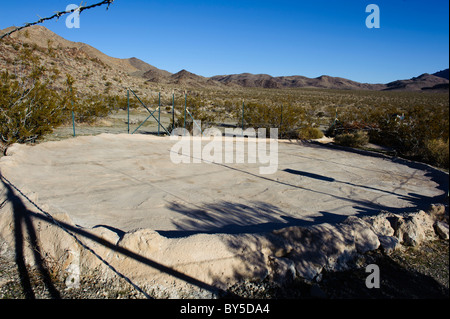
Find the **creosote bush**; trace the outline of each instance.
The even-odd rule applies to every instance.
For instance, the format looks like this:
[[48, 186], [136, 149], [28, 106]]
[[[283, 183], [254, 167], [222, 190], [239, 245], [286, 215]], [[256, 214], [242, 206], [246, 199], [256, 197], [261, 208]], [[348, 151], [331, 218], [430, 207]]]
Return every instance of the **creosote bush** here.
[[439, 167], [444, 168], [449, 168], [449, 140], [444, 141], [443, 139], [434, 139], [426, 142], [425, 145], [423, 156], [427, 161], [427, 162], [432, 163]]
[[351, 133], [346, 133], [340, 134], [335, 137], [335, 143], [339, 145], [349, 147], [353, 147], [355, 148], [365, 146], [369, 141], [369, 137], [366, 131], [356, 131]]
[[298, 139], [304, 140], [319, 139], [323, 137], [324, 136], [323, 132], [319, 129], [314, 127], [305, 127], [301, 129], [300, 128], [298, 135]]
[[35, 142], [45, 135], [51, 133], [55, 127], [72, 121], [72, 110], [77, 122], [92, 123], [97, 119], [107, 116], [112, 110], [127, 109], [127, 97], [121, 97], [97, 94], [83, 95], [79, 94], [74, 86], [75, 80], [70, 74], [66, 74], [65, 89], [53, 89], [52, 84], [60, 75], [59, 69], [54, 66], [48, 70], [41, 62], [40, 58], [34, 53], [37, 49], [30, 49], [27, 44], [18, 50], [18, 55], [14, 62], [17, 66], [17, 71], [13, 74], [7, 71], [0, 72], [0, 140], [3, 145], [9, 145], [16, 142], [21, 143]]
[[51, 132], [54, 127], [60, 125], [63, 121], [62, 114], [66, 111], [67, 104], [61, 100], [56, 92], [48, 87], [48, 83], [39, 81], [39, 71], [35, 71], [33, 75], [28, 78], [29, 82], [26, 86], [14, 76], [6, 72], [1, 72], [0, 95], [0, 137], [2, 142], [7, 145], [17, 142], [22, 143], [35, 141], [42, 136]]

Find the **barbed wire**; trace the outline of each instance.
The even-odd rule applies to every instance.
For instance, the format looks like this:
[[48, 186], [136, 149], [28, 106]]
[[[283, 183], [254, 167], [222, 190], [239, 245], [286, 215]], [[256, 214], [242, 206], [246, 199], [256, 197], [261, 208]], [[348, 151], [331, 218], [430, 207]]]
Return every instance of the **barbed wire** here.
[[115, 1], [113, 0], [104, 0], [104, 1], [94, 4], [87, 6], [83, 6], [81, 5], [75, 9], [62, 11], [58, 11], [53, 15], [49, 17], [43, 18], [41, 18], [37, 21], [31, 23], [27, 23], [24, 25], [20, 27], [16, 27], [16, 28], [2, 35], [0, 35], [0, 40], [7, 36], [9, 36], [13, 33], [34, 25], [40, 24], [46, 21], [54, 19], [58, 19], [62, 16], [68, 14], [78, 11], [80, 14], [85, 10], [91, 9], [97, 7], [104, 5], [108, 5], [106, 10], [108, 10], [110, 5]]

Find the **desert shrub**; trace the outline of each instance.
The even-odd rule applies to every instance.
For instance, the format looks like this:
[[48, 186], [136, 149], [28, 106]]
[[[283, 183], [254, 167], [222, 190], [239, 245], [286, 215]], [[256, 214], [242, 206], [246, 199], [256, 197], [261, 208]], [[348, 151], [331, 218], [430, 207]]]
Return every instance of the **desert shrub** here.
[[69, 111], [64, 114], [65, 123], [72, 122], [71, 110], [74, 112], [76, 122], [81, 123], [93, 123], [96, 119], [106, 117], [111, 111], [126, 107], [126, 98], [122, 98], [99, 94], [93, 94], [81, 96], [74, 86], [75, 81], [71, 75], [67, 74], [66, 77], [66, 91], [62, 98], [62, 103], [67, 105]]
[[22, 143], [35, 141], [45, 134], [52, 132], [53, 128], [63, 122], [63, 115], [66, 109], [66, 103], [62, 102], [58, 95], [55, 91], [50, 89], [47, 82], [41, 82], [39, 78], [42, 71], [34, 70], [28, 79], [29, 83], [24, 83], [20, 80], [6, 72], [1, 72], [0, 95], [0, 137], [3, 143], [10, 144], [17, 142]]
[[256, 102], [246, 102], [244, 105], [244, 112], [242, 115], [242, 105], [238, 105], [235, 110], [235, 117], [238, 123], [241, 123], [243, 115], [244, 120], [244, 124], [246, 127], [261, 128], [279, 127], [281, 119], [279, 112], [274, 112], [274, 110], [268, 106], [264, 104]]
[[265, 128], [268, 132], [270, 128], [279, 128], [279, 138], [299, 138], [300, 128], [304, 136], [306, 133], [307, 127], [311, 126], [309, 122], [305, 121], [305, 109], [289, 104], [280, 105], [267, 100], [265, 103], [252, 102], [245, 102], [243, 114], [242, 103], [234, 104], [233, 117], [239, 127], [242, 125], [242, 116], [244, 120], [244, 127], [246, 128], [251, 127], [255, 129], [261, 128]]
[[324, 135], [322, 131], [320, 129], [313, 127], [307, 126], [309, 127], [305, 127], [298, 130], [298, 139], [305, 140], [318, 139], [323, 137]]
[[[428, 94], [409, 92], [353, 92], [353, 97], [358, 99], [357, 104], [349, 99], [342, 100], [349, 104], [336, 108], [336, 120], [332, 117], [330, 127], [326, 134], [328, 136], [334, 136], [346, 133], [352, 133], [358, 130], [368, 131], [370, 142], [393, 149], [397, 155], [402, 157], [425, 162], [438, 166], [442, 165], [442, 161], [436, 156], [431, 156], [432, 152], [428, 151], [428, 147], [437, 148], [436, 140], [447, 141], [449, 137], [449, 118], [448, 95], [440, 94]], [[348, 136], [344, 136], [340, 139], [348, 139]]]
[[[187, 96], [186, 101], [184, 98], [178, 103], [182, 105], [178, 107], [178, 114], [175, 118], [175, 128], [184, 128], [192, 133], [193, 129], [198, 127], [194, 124], [193, 120], [196, 120], [197, 125], [201, 125], [202, 130], [210, 124], [216, 122], [216, 116], [213, 112], [209, 112], [205, 107], [205, 102], [199, 98], [195, 96]], [[167, 128], [170, 132], [172, 128], [172, 122], [171, 125]], [[184, 106], [186, 102], [186, 115]]]
[[335, 139], [335, 143], [342, 146], [353, 147], [355, 148], [364, 146], [365, 145], [369, 142], [369, 138], [367, 132], [363, 131], [355, 131], [355, 132], [336, 135]]
[[66, 75], [65, 87], [58, 90], [52, 87], [50, 82], [59, 76], [59, 70], [53, 69], [48, 70], [42, 65], [41, 60], [30, 48], [24, 46], [19, 52], [17, 58], [14, 63], [18, 64], [19, 73], [12, 74], [6, 71], [0, 72], [0, 139], [3, 144], [34, 142], [46, 134], [51, 133], [55, 127], [72, 121], [72, 110], [78, 122], [93, 122], [96, 118], [106, 116], [113, 107], [123, 107], [125, 99], [119, 100], [100, 95], [80, 96], [74, 86], [75, 80], [71, 75]]
[[78, 121], [84, 123], [90, 123], [94, 122], [97, 118], [101, 118], [106, 117], [109, 113], [109, 109], [106, 102], [101, 96], [93, 95], [94, 96], [89, 96], [78, 102], [77, 108], [75, 109], [75, 113]]
[[[299, 107], [292, 104], [283, 105], [282, 111], [277, 110], [277, 113], [281, 111], [280, 121], [279, 136], [281, 138], [298, 138], [302, 139], [302, 136], [309, 140], [306, 135], [311, 135], [311, 132], [306, 132], [312, 128], [311, 122], [307, 120], [304, 108]], [[317, 131], [316, 134], [312, 134], [317, 136]]]
[[443, 168], [449, 169], [449, 140], [445, 141], [442, 139], [433, 139], [426, 142], [423, 152], [423, 158], [429, 163], [437, 166]]
[[[126, 110], [127, 110], [128, 106], [127, 96], [119, 96], [115, 95], [117, 96], [110, 96], [102, 97], [102, 100], [104, 100], [106, 106], [109, 111]], [[131, 100], [130, 98], [130, 108], [137, 108], [137, 104], [133, 102], [132, 98]]]

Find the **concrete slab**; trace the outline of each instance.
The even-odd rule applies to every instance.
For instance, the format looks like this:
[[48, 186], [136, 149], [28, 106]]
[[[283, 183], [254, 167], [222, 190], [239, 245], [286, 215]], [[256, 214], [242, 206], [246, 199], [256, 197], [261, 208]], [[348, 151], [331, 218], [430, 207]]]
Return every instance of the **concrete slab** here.
[[139, 135], [115, 135], [103, 134], [98, 136], [82, 137], [32, 146], [14, 145], [8, 151], [8, 156], [0, 159], [1, 173], [26, 194], [32, 194], [39, 205], [47, 208], [50, 213], [67, 213], [76, 225], [89, 228], [102, 225], [120, 234], [142, 228], [154, 230], [166, 237], [180, 237], [200, 233], [216, 233], [239, 234], [266, 232], [291, 226], [306, 226], [327, 222], [337, 222], [350, 215], [363, 214], [375, 214], [382, 210], [394, 212], [403, 211], [436, 202], [438, 197], [446, 195], [448, 188], [448, 175], [425, 165], [377, 156], [371, 156], [314, 144], [300, 144], [296, 142], [278, 141], [278, 169], [275, 174], [263, 175], [259, 173], [260, 163], [227, 164], [223, 163], [173, 163], [170, 158], [172, 147], [176, 142], [167, 137]]

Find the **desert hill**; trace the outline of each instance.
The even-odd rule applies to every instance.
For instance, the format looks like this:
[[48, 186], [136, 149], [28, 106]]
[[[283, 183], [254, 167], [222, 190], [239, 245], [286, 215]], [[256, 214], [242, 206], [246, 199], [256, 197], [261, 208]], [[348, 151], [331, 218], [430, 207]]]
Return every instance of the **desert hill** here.
[[213, 86], [223, 87], [224, 85], [217, 81], [213, 80], [209, 78], [203, 77], [190, 72], [184, 69], [174, 74], [154, 68], [149, 70], [143, 74], [143, 78], [150, 82], [162, 84], [172, 84], [183, 87], [198, 88]]
[[[213, 87], [220, 88], [298, 88], [317, 88], [347, 90], [431, 91], [437, 91], [448, 90], [449, 80], [449, 69], [430, 74], [426, 73], [410, 79], [399, 80], [384, 84], [377, 84], [361, 83], [343, 78], [324, 75], [314, 78], [296, 75], [274, 77], [267, 74], [252, 74], [248, 73], [213, 76], [209, 78], [194, 74], [186, 70], [182, 70], [174, 74], [151, 65], [135, 57], [124, 59], [114, 58], [85, 43], [68, 41], [42, 26], [33, 26], [15, 33], [8, 38], [0, 42], [0, 64], [4, 70], [11, 72], [17, 72], [17, 57], [21, 47], [33, 47], [42, 64], [47, 66], [59, 75], [54, 81], [54, 87], [62, 87], [66, 74], [72, 75], [80, 92], [90, 92], [122, 94], [125, 87], [143, 88], [165, 85], [171, 85], [180, 89]], [[0, 34], [9, 31], [11, 27], [0, 31]]]
[[425, 73], [417, 77], [412, 78], [407, 80], [399, 80], [386, 84], [386, 90], [394, 90], [411, 91], [428, 90], [438, 87], [436, 88], [442, 87], [446, 85], [448, 86], [449, 80], [432, 74]]
[[233, 83], [245, 87], [279, 88], [316, 88], [339, 89], [355, 89], [376, 90], [380, 90], [384, 88], [384, 84], [369, 84], [361, 83], [338, 77], [334, 77], [323, 75], [316, 78], [310, 78], [302, 76], [287, 76], [275, 77], [265, 74], [257, 74], [257, 75], [246, 73], [241, 74], [216, 76], [212, 77], [211, 79], [224, 83], [229, 84]]
[[432, 74], [424, 74], [410, 79], [394, 81], [386, 84], [374, 84], [362, 83], [339, 77], [333, 77], [325, 75], [315, 78], [309, 78], [302, 76], [289, 76], [275, 77], [265, 74], [253, 74], [247, 73], [215, 76], [210, 79], [227, 84], [233, 84], [245, 87], [280, 88], [317, 88], [334, 89], [357, 90], [385, 90], [408, 91], [416, 91], [448, 88], [448, 69]]
[[[108, 56], [97, 49], [85, 43], [68, 41], [42, 26], [32, 26], [13, 34], [9, 37], [0, 42], [0, 64], [1, 68], [15, 74], [20, 77], [25, 75], [19, 58], [24, 49], [31, 49], [46, 69], [46, 73], [51, 80], [51, 85], [56, 89], [63, 88], [66, 78], [66, 74], [70, 74], [75, 80], [75, 86], [80, 93], [92, 93], [122, 95], [125, 87], [142, 88], [148, 87], [142, 74], [151, 70], [157, 70], [162, 73], [166, 72], [136, 58], [121, 59]], [[8, 31], [9, 29], [0, 30], [0, 34]]]
[[432, 75], [439, 77], [449, 80], [449, 69], [444, 69], [446, 70], [442, 70], [435, 73]]

